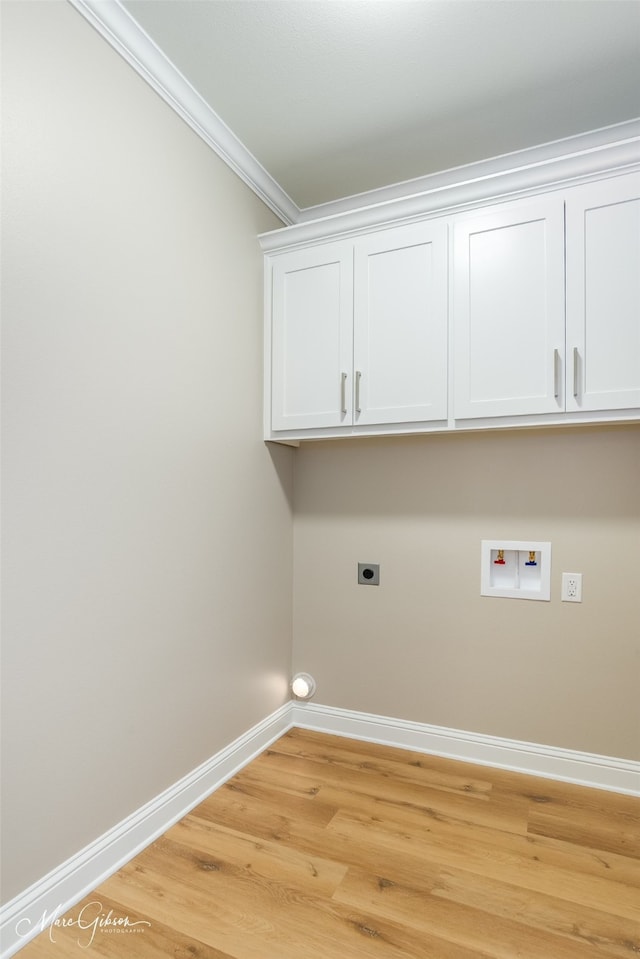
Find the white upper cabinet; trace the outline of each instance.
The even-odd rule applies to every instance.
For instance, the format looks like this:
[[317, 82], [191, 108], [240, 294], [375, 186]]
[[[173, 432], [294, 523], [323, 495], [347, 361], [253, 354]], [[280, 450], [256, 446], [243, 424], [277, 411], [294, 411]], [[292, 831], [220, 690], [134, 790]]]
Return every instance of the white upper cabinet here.
[[564, 364], [565, 325], [564, 308], [564, 212], [562, 194], [553, 194], [526, 201], [502, 204], [456, 220], [454, 228], [453, 298], [454, 352], [454, 415], [456, 419], [556, 413], [564, 408], [562, 379]]
[[447, 224], [440, 219], [432, 222], [382, 231], [355, 240], [354, 291], [354, 423], [363, 425], [445, 420], [447, 415]]
[[276, 245], [266, 258], [267, 297], [265, 391], [265, 437], [286, 441], [309, 438], [567, 424], [640, 421], [640, 162], [625, 172], [607, 173], [574, 187], [558, 183], [550, 191], [454, 212], [369, 225], [370, 211], [349, 230], [342, 216], [312, 227], [304, 222], [293, 228], [295, 245], [289, 247], [279, 230]]
[[567, 330], [567, 411], [640, 408], [640, 174], [631, 174], [593, 183], [568, 191], [566, 197]]
[[272, 278], [271, 362], [272, 366], [271, 425], [272, 430], [295, 430], [341, 426], [352, 418], [351, 381], [353, 333], [353, 244], [339, 242], [291, 252], [274, 259]]
[[346, 242], [324, 244], [275, 256], [272, 261], [271, 392], [271, 429], [278, 432], [443, 420], [447, 417], [447, 224], [439, 220], [414, 226], [385, 230]]

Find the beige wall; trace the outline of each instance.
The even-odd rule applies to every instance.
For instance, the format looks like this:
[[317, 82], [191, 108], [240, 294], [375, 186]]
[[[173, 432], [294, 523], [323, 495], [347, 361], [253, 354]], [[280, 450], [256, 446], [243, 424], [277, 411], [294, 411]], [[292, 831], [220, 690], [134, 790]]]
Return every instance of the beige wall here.
[[[497, 433], [309, 444], [296, 451], [261, 443], [261, 260], [255, 234], [278, 226], [277, 220], [66, 3], [3, 1], [4, 169], [3, 224], [3, 898], [11, 898], [286, 701], [292, 638], [292, 468], [295, 459], [294, 661], [317, 676], [321, 703], [484, 733], [639, 759], [640, 433], [636, 427]], [[550, 539], [554, 548], [551, 604], [479, 597], [479, 540], [492, 537]], [[584, 572], [584, 603], [578, 607], [558, 601], [561, 570]], [[380, 588], [356, 586], [357, 560], [381, 562]]]
[[[318, 680], [318, 703], [476, 732], [640, 760], [640, 430], [633, 426], [572, 430], [524, 431], [306, 444], [296, 452], [294, 543], [294, 668], [311, 672]], [[552, 544], [552, 598], [549, 603], [480, 597], [479, 555], [481, 538], [550, 540]], [[584, 600], [581, 605], [560, 602], [561, 571], [583, 572]], [[381, 563], [381, 586], [368, 588], [356, 584], [357, 561]]]
[[3, 2], [4, 137], [3, 258], [4, 621], [3, 628], [3, 898], [9, 899], [202, 762], [286, 701], [291, 652], [291, 450], [267, 450], [261, 441], [262, 265], [256, 234], [280, 223], [66, 2]]

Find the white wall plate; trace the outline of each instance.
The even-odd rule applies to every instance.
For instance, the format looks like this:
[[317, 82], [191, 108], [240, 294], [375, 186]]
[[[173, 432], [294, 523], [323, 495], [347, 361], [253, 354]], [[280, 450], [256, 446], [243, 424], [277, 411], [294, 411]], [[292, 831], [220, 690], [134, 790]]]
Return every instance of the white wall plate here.
[[550, 601], [551, 566], [551, 542], [500, 540], [481, 540], [481, 595], [505, 598]]

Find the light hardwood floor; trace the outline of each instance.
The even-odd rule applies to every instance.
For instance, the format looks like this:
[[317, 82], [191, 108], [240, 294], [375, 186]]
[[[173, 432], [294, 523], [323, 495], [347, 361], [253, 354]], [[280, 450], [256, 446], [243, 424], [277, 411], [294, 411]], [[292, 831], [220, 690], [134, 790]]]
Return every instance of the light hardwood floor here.
[[[42, 934], [19, 953], [20, 959], [71, 959], [83, 956], [117, 959], [417, 959], [631, 959], [640, 957], [640, 799], [302, 730], [293, 729], [67, 914], [72, 924]], [[92, 923], [124, 918], [149, 925], [117, 927]]]

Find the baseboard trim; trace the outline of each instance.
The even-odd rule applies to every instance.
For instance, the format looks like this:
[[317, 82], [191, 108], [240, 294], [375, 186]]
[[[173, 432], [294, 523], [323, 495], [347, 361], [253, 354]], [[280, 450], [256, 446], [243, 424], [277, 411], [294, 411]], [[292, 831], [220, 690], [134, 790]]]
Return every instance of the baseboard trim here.
[[316, 704], [295, 702], [292, 711], [292, 725], [313, 730], [416, 751], [537, 776], [640, 797], [640, 762], [496, 737]]
[[175, 784], [19, 895], [0, 910], [0, 936], [3, 946], [0, 959], [9, 959], [33, 938], [157, 838], [293, 726], [508, 770], [640, 797], [640, 763], [633, 761], [490, 736], [312, 703], [288, 702]]
[[0, 940], [2, 944], [1, 959], [8, 959], [37, 935], [162, 834], [265, 749], [291, 727], [291, 703], [287, 703], [169, 788], [6, 904], [0, 912]]

